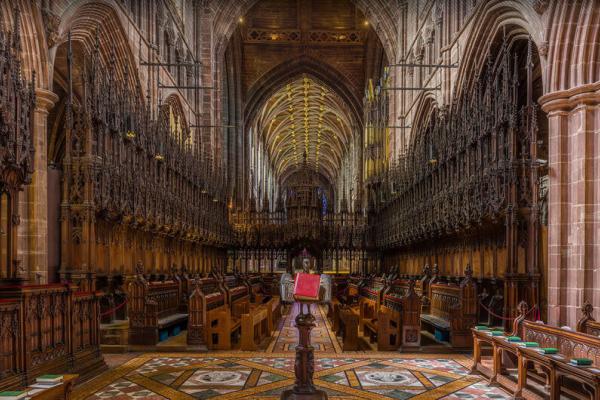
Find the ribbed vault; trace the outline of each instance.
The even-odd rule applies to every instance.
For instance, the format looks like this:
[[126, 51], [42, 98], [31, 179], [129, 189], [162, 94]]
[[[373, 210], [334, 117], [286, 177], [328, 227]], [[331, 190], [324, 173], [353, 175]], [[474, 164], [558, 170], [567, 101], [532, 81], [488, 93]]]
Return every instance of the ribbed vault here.
[[348, 151], [353, 132], [350, 110], [343, 100], [329, 87], [308, 75], [303, 75], [282, 87], [267, 100], [258, 114], [256, 124], [277, 176], [282, 182], [303, 163], [304, 154], [306, 154], [308, 166], [315, 171], [322, 174], [332, 183], [336, 181], [344, 156]]

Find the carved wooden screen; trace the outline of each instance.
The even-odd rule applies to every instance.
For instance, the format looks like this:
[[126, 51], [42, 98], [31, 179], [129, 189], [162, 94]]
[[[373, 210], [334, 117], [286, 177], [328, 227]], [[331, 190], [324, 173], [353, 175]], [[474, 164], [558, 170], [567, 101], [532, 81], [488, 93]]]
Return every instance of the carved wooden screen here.
[[[135, 262], [142, 261], [152, 278], [168, 275], [173, 265], [180, 269], [185, 265], [190, 272], [200, 271], [206, 249], [200, 245], [222, 248], [230, 239], [221, 176], [203, 153], [199, 138], [193, 137], [180, 102], [173, 96], [157, 106], [150, 97], [144, 98], [142, 89], [127, 67], [117, 67], [115, 56], [106, 53], [107, 44], [99, 33], [91, 52], [77, 55], [88, 60], [81, 76], [70, 76], [71, 85], [81, 89], [79, 93], [71, 89], [67, 103], [63, 189], [61, 275], [78, 283], [86, 292], [93, 289], [88, 272], [100, 276], [133, 275]], [[68, 41], [67, 59], [69, 66], [74, 58]], [[91, 46], [77, 46], [76, 50], [82, 52]]]
[[0, 257], [0, 279], [24, 278], [24, 274], [16, 258], [16, 249], [17, 227], [19, 223], [18, 206], [19, 192], [23, 185], [29, 183], [33, 169], [33, 159], [34, 149], [32, 127], [35, 102], [35, 73], [30, 81], [22, 77], [20, 31], [20, 10], [16, 7], [13, 29], [6, 33], [0, 29], [0, 111], [0, 169], [0, 193], [1, 197], [0, 212]]
[[507, 35], [485, 64], [480, 75], [469, 88], [464, 89], [451, 106], [431, 111], [429, 119], [424, 118], [413, 138], [409, 150], [392, 172], [393, 186], [397, 191], [381, 215], [377, 233], [377, 243], [382, 248], [397, 251], [401, 255], [395, 259], [406, 273], [419, 274], [426, 262], [439, 263], [442, 275], [460, 276], [466, 263], [471, 263], [478, 278], [504, 278], [508, 313], [515, 313], [519, 298], [538, 305], [540, 270], [539, 249], [540, 219], [539, 178], [546, 163], [538, 157], [539, 111], [534, 99], [533, 72], [539, 65], [531, 40], [521, 40]]

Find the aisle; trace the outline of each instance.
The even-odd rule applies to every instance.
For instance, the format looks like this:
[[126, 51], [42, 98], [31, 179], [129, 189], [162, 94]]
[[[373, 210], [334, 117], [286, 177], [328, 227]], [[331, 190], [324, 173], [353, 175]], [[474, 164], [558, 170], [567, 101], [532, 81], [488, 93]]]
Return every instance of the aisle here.
[[[311, 330], [311, 342], [314, 347], [316, 352], [341, 353], [341, 347], [331, 329], [329, 322], [326, 317], [326, 307], [315, 305], [311, 305], [311, 312], [315, 317], [315, 321], [316, 327]], [[273, 339], [267, 349], [267, 353], [294, 352], [298, 341], [298, 332], [295, 326], [295, 318], [299, 312], [299, 304], [295, 303], [290, 310], [280, 322], [278, 330], [273, 333]]]

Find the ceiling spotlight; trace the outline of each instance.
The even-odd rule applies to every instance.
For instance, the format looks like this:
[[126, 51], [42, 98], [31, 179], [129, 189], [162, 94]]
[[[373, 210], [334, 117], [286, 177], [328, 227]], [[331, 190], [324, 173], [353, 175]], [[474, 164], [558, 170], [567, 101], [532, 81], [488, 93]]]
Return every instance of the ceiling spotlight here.
[[238, 23], [244, 23], [244, 18], [243, 17], [239, 17], [238, 21], [240, 22]]
[[363, 24], [364, 24], [365, 28], [367, 26], [369, 26], [369, 21], [367, 20], [365, 20]]

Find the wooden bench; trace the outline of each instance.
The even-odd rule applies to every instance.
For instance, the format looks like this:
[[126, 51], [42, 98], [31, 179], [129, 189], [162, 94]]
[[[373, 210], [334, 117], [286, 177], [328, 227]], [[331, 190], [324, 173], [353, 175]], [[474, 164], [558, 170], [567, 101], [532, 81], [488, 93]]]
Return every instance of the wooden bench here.
[[249, 312], [250, 308], [250, 297], [248, 285], [240, 277], [233, 275], [227, 275], [221, 278], [220, 283], [226, 294], [227, 302], [231, 309], [231, 315], [237, 319], [241, 318], [241, 315]]
[[236, 335], [241, 328], [241, 314], [249, 312], [240, 308], [240, 318], [233, 317], [228, 301], [227, 294], [218, 280], [214, 278], [203, 278], [194, 280], [194, 289], [189, 301], [190, 320], [187, 343], [190, 345], [195, 345], [206, 344], [209, 349], [222, 350], [227, 350], [231, 349], [231, 337]]
[[416, 293], [414, 280], [400, 280], [398, 286], [394, 286], [384, 295], [383, 307], [387, 316], [382, 318], [380, 313], [380, 320], [378, 336], [378, 350], [394, 350], [400, 347], [405, 348], [416, 347], [420, 347], [420, 336], [421, 297]]
[[477, 314], [477, 294], [476, 285], [472, 277], [472, 268], [468, 265], [465, 271], [465, 277], [459, 285], [440, 283], [434, 283], [430, 285], [430, 305], [429, 313], [422, 313], [420, 317], [422, 329], [432, 332], [439, 342], [449, 342], [453, 347], [460, 348], [472, 347], [472, 335], [470, 329], [476, 324]]
[[[484, 332], [473, 330], [474, 344], [474, 362], [473, 369], [488, 377], [491, 383], [500, 384], [517, 399], [548, 399], [557, 400], [566, 395], [570, 398], [600, 399], [600, 337], [594, 336], [584, 333], [525, 320], [526, 306], [519, 304], [520, 315], [515, 321], [511, 335], [519, 336], [525, 341], [538, 343], [541, 348], [548, 347], [558, 348], [558, 355], [545, 355], [533, 348], [522, 347], [503, 338], [490, 336]], [[492, 347], [492, 358], [491, 367], [486, 367], [482, 361], [482, 343]], [[592, 359], [593, 363], [592, 367], [577, 367], [569, 364], [569, 359], [583, 357]], [[538, 385], [530, 385], [527, 380], [531, 377], [536, 379]], [[511, 367], [516, 367], [516, 378], [510, 374]]]
[[270, 334], [269, 325], [269, 316], [270, 304], [268, 305], [260, 305], [252, 308], [251, 312], [241, 316], [241, 350], [253, 351], [257, 350], [262, 340]]
[[141, 273], [138, 273], [133, 281], [129, 284], [128, 289], [129, 298], [128, 303], [128, 310], [130, 323], [129, 338], [129, 344], [148, 345], [154, 345], [170, 336], [174, 336], [187, 327], [188, 314], [180, 312], [181, 294], [181, 283], [177, 281], [148, 282]]
[[268, 323], [268, 331], [271, 332], [275, 330], [279, 321], [281, 318], [281, 302], [279, 296], [271, 296], [264, 304], [267, 309]]
[[359, 300], [361, 287], [364, 285], [364, 278], [360, 276], [351, 275], [348, 279], [347, 291], [346, 296], [346, 304], [353, 304]]
[[331, 303], [328, 308], [327, 313], [327, 317], [329, 320], [331, 324], [333, 331], [336, 332], [339, 326], [339, 313], [340, 307], [342, 304], [338, 298], [333, 298]]
[[251, 275], [246, 275], [243, 279], [248, 288], [249, 293], [251, 302], [260, 304], [267, 295], [264, 286], [265, 286], [261, 274], [253, 274]]
[[359, 331], [368, 336], [369, 335], [373, 336], [376, 335], [376, 327], [373, 321], [377, 320], [379, 309], [381, 305], [386, 283], [382, 278], [371, 278], [368, 284], [364, 284], [360, 288], [358, 303], [359, 309]]
[[352, 351], [359, 350], [359, 341], [358, 334], [359, 316], [351, 308], [341, 305], [338, 302], [337, 307], [341, 307], [338, 312], [339, 317], [337, 326], [337, 330], [334, 331], [336, 335], [342, 338], [342, 351]]
[[394, 285], [386, 291], [382, 304], [378, 310], [377, 318], [364, 321], [364, 334], [370, 338], [371, 343], [377, 342], [377, 350], [382, 351], [391, 351], [396, 350], [401, 347], [420, 347], [420, 323], [421, 297], [417, 295], [414, 288], [415, 284], [414, 280], [396, 280]]

